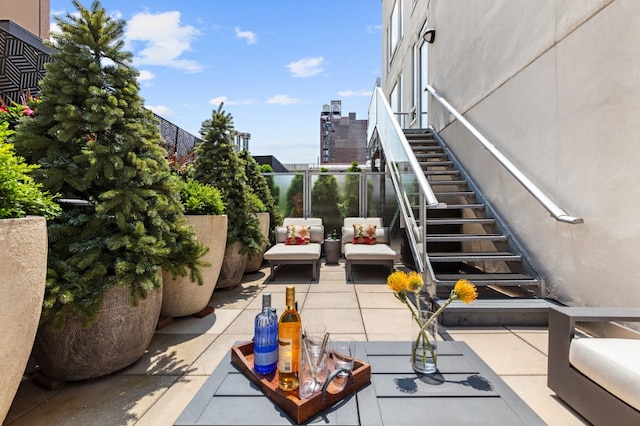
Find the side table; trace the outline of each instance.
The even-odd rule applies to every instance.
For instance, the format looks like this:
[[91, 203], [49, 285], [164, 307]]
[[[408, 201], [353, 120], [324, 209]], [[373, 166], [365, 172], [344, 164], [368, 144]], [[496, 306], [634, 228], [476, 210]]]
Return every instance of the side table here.
[[325, 258], [326, 264], [339, 264], [340, 250], [341, 244], [340, 240], [326, 239], [324, 241]]

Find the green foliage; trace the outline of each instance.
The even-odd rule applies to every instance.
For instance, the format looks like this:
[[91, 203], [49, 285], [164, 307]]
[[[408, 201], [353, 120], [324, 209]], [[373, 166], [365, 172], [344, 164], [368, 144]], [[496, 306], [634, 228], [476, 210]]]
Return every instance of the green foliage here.
[[42, 83], [41, 101], [32, 120], [22, 120], [14, 137], [15, 149], [31, 163], [41, 165], [34, 175], [48, 191], [62, 193], [65, 198], [78, 198], [89, 202], [88, 207], [66, 206], [62, 215], [49, 224], [49, 270], [42, 318], [59, 324], [67, 314], [81, 315], [87, 323], [93, 319], [105, 293], [115, 284], [128, 287], [134, 305], [152, 289], [162, 285], [159, 272], [162, 268], [175, 275], [189, 275], [193, 281], [202, 282], [200, 257], [208, 250], [198, 242], [192, 229], [184, 220], [180, 194], [183, 183], [170, 171], [158, 126], [151, 112], [144, 109], [137, 81], [138, 72], [131, 65], [132, 53], [123, 51], [124, 21], [112, 18], [96, 0], [88, 10], [73, 0], [78, 12], [57, 19], [60, 33], [54, 34], [52, 60]]
[[[312, 197], [311, 216], [322, 218], [325, 229], [328, 231], [335, 229], [340, 232], [343, 220], [340, 214], [339, 209], [340, 199], [337, 181], [335, 176], [327, 174], [321, 174], [313, 185], [312, 192]], [[328, 172], [327, 168], [322, 168], [320, 172]]]
[[[273, 175], [264, 175], [268, 186], [274, 200], [276, 206], [280, 205], [279, 204], [280, 196], [280, 187], [275, 184], [274, 177]], [[268, 164], [261, 164], [260, 167], [260, 172], [264, 174], [274, 173], [273, 168]]]
[[275, 227], [282, 224], [283, 218], [281, 213], [273, 196], [267, 179], [262, 173], [260, 166], [247, 150], [243, 150], [238, 155], [245, 165], [245, 170], [247, 177], [247, 183], [257, 197], [264, 205], [263, 212], [268, 212], [270, 217], [270, 230], [269, 234], [272, 242], [275, 242]]
[[9, 218], [19, 218], [29, 215], [36, 215], [43, 216], [49, 220], [61, 213], [60, 207], [53, 200], [53, 196], [41, 190], [42, 185], [37, 182], [28, 174], [39, 166], [25, 164], [23, 159], [15, 154], [13, 145], [5, 141], [12, 132], [7, 130], [8, 122], [0, 123], [0, 219]]
[[303, 217], [304, 208], [303, 185], [304, 187], [303, 179], [303, 175], [297, 173], [293, 178], [285, 196], [286, 203], [285, 210], [285, 217]]
[[227, 245], [238, 241], [242, 242], [243, 246], [242, 252], [254, 256], [262, 252], [262, 248], [266, 240], [260, 228], [260, 224], [254, 213], [258, 213], [256, 204], [252, 202], [250, 197], [251, 189], [248, 185], [244, 165], [236, 153], [233, 146], [233, 134], [234, 130], [232, 116], [223, 110], [223, 103], [213, 112], [211, 118], [204, 121], [200, 131], [203, 141], [197, 146], [195, 151], [196, 157], [195, 161], [194, 178], [203, 183], [214, 185], [219, 189], [226, 207], [226, 212], [228, 219], [228, 232]]
[[[344, 200], [342, 205], [343, 211], [343, 217], [359, 217], [359, 180], [360, 176], [350, 174], [346, 176]], [[349, 172], [359, 172], [363, 171], [355, 160], [347, 170]]]
[[181, 191], [181, 199], [185, 210], [185, 214], [194, 215], [219, 215], [224, 214], [225, 207], [219, 190], [213, 186], [204, 184], [192, 178], [188, 178], [184, 186]]

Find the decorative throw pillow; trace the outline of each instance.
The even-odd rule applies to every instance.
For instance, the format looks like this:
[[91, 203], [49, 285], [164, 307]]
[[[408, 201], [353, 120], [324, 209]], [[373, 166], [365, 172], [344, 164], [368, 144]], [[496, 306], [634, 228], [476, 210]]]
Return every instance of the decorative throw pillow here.
[[353, 244], [376, 244], [376, 229], [377, 225], [373, 224], [353, 224], [354, 233]]
[[285, 241], [285, 245], [300, 245], [309, 244], [310, 240], [310, 226], [292, 225], [287, 225], [286, 237]]

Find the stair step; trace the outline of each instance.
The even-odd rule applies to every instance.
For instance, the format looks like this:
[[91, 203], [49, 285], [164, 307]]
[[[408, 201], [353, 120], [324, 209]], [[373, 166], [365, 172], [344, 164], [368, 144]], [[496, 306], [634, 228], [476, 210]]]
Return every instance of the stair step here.
[[451, 161], [419, 161], [420, 166], [424, 168], [425, 167], [449, 167], [453, 166], [453, 162]]
[[432, 234], [428, 233], [428, 243], [437, 242], [476, 242], [481, 241], [504, 242], [508, 241], [508, 236], [501, 234]]
[[[560, 305], [548, 299], [540, 298], [503, 298], [498, 299], [476, 299], [471, 305], [455, 300], [442, 313], [438, 319], [439, 324], [446, 326], [503, 326], [507, 325], [516, 326], [538, 326], [543, 327], [548, 325], [548, 312], [551, 307]], [[444, 300], [436, 300], [434, 309], [436, 309]]]
[[467, 225], [474, 224], [491, 225], [495, 224], [495, 219], [491, 218], [435, 218], [431, 219], [426, 220], [427, 225]]
[[432, 186], [455, 185], [460, 186], [465, 186], [469, 183], [465, 180], [428, 180], [429, 184]]
[[471, 197], [475, 197], [475, 192], [471, 191], [449, 191], [439, 192], [433, 191], [437, 198], [438, 197], [452, 197], [456, 196]]
[[447, 204], [447, 205], [446, 209], [450, 210], [463, 209], [485, 210], [485, 205], [480, 203], [469, 203], [467, 204]]
[[498, 286], [517, 285], [537, 285], [538, 281], [534, 278], [525, 274], [509, 273], [477, 274], [442, 274], [436, 273], [436, 277], [439, 286], [453, 286], [460, 278], [465, 278], [472, 282], [478, 286], [483, 286], [494, 285]]
[[422, 159], [429, 158], [448, 158], [445, 154], [439, 153], [414, 153], [416, 157], [421, 164], [425, 162], [421, 161]]
[[425, 176], [429, 177], [430, 176], [459, 176], [460, 172], [457, 170], [429, 170], [425, 171]]
[[508, 252], [434, 252], [432, 253], [427, 253], [432, 263], [469, 262], [505, 261], [514, 262], [521, 261], [521, 255]]

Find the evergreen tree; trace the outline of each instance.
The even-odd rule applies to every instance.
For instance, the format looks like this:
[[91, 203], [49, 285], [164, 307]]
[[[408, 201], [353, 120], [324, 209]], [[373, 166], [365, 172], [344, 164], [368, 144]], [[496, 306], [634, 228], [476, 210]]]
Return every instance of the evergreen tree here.
[[[344, 200], [343, 205], [343, 217], [359, 217], [359, 180], [360, 176], [350, 174], [346, 176]], [[362, 171], [357, 162], [354, 161], [347, 170], [347, 172], [360, 172]]]
[[280, 198], [280, 187], [275, 184], [274, 176], [270, 174], [275, 172], [274, 171], [270, 164], [261, 164], [260, 169], [261, 173], [266, 174], [265, 177], [267, 184], [277, 206], [279, 206]]
[[260, 166], [247, 150], [242, 150], [239, 154], [240, 159], [244, 162], [249, 187], [258, 198], [263, 202], [264, 206], [270, 217], [270, 237], [273, 241], [275, 227], [282, 224], [283, 218], [272, 194], [266, 178], [261, 171]]
[[158, 125], [150, 111], [144, 109], [137, 81], [138, 72], [131, 66], [132, 54], [123, 50], [124, 21], [111, 18], [96, 0], [89, 10], [74, 0], [78, 13], [57, 19], [61, 33], [54, 33], [52, 60], [42, 83], [41, 101], [36, 115], [20, 124], [15, 137], [16, 148], [29, 162], [40, 164], [41, 168], [35, 171], [45, 190], [89, 202], [86, 206], [66, 205], [61, 216], [49, 224], [49, 269], [42, 320], [53, 319], [59, 325], [67, 313], [79, 314], [89, 321], [93, 318], [105, 293], [115, 284], [128, 286], [134, 304], [150, 290], [161, 285], [160, 268], [182, 275], [190, 273], [192, 279], [201, 282], [199, 257], [207, 250], [198, 243], [193, 232], [182, 217], [183, 210], [179, 195], [182, 183], [170, 172]]
[[[339, 206], [340, 200], [338, 186], [335, 176], [323, 173], [318, 178], [314, 184], [312, 190], [312, 197], [311, 216], [322, 218], [325, 229], [329, 232], [335, 229], [340, 233], [343, 220], [339, 211]], [[327, 168], [321, 168], [321, 172], [328, 172]]]
[[223, 110], [223, 103], [217, 109], [213, 111], [211, 118], [204, 121], [200, 131], [203, 140], [196, 148], [194, 178], [203, 183], [211, 184], [219, 189], [226, 207], [226, 213], [228, 217], [228, 232], [227, 245], [240, 241], [244, 244], [240, 252], [255, 256], [262, 252], [262, 247], [266, 240], [261, 231], [258, 219], [254, 215], [257, 211], [251, 199], [251, 190], [248, 186], [244, 165], [233, 148], [233, 134], [234, 130], [232, 116]]
[[297, 173], [293, 178], [285, 196], [286, 202], [285, 213], [285, 217], [303, 217], [304, 208], [303, 189], [304, 184], [303, 181], [303, 175]]

